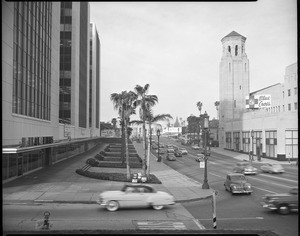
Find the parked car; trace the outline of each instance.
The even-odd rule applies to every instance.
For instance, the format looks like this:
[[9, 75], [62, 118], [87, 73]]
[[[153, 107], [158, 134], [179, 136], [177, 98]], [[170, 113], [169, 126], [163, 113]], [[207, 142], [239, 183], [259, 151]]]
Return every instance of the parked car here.
[[285, 172], [284, 169], [281, 164], [275, 164], [265, 163], [267, 164], [263, 164], [260, 168], [262, 172], [273, 173], [283, 173]]
[[157, 148], [156, 153], [160, 152], [158, 153], [161, 155], [165, 154], [165, 150], [161, 149], [158, 150]]
[[179, 148], [179, 152], [180, 150], [183, 156], [184, 155], [188, 154], [188, 151], [184, 148]]
[[122, 207], [147, 207], [151, 206], [156, 210], [160, 210], [167, 205], [171, 205], [175, 204], [175, 200], [173, 196], [168, 193], [161, 191], [156, 191], [152, 186], [144, 184], [125, 184], [121, 190], [113, 191], [105, 191], [100, 194], [97, 203], [103, 206], [105, 206], [108, 211], [115, 211]]
[[290, 189], [288, 193], [272, 194], [267, 194], [263, 196], [263, 200], [265, 200], [260, 204], [265, 208], [266, 208], [270, 210], [275, 210], [280, 214], [284, 214], [282, 215], [288, 214], [293, 211], [298, 212], [298, 187], [294, 187]]
[[196, 161], [201, 162], [199, 161], [204, 161], [204, 157], [205, 158], [204, 154], [196, 154], [195, 159]]
[[201, 149], [200, 148], [199, 146], [195, 145], [194, 146], [193, 144], [192, 149], [197, 150]]
[[158, 146], [155, 144], [153, 144], [152, 147], [152, 149], [158, 149]]
[[246, 178], [243, 174], [237, 173], [229, 173], [228, 175], [227, 173], [226, 181], [225, 179], [224, 186], [226, 191], [230, 191], [233, 194], [238, 193], [242, 193], [251, 194], [253, 191], [250, 183], [248, 183]]
[[257, 168], [254, 167], [250, 164], [252, 163], [246, 162], [239, 162], [241, 163], [237, 163], [235, 167], [233, 168], [233, 172], [237, 173], [241, 173], [246, 175], [247, 174], [253, 174], [253, 175], [257, 174], [258, 171]]

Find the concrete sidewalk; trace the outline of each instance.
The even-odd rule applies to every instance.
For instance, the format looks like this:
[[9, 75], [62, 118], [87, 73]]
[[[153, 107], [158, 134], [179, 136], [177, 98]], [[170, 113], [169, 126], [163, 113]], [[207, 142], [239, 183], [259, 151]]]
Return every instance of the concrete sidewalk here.
[[[216, 153], [224, 155], [230, 157], [232, 157], [238, 160], [243, 161], [249, 161], [249, 155], [247, 154], [241, 153], [223, 149], [219, 147], [211, 147], [211, 151]], [[257, 160], [257, 156], [254, 156], [253, 164], [254, 163], [261, 163], [259, 164], [268, 163], [274, 164], [291, 165], [296, 165], [296, 161], [279, 161], [267, 158], [265, 158], [261, 157], [261, 161], [259, 161]]]
[[[101, 150], [107, 145], [101, 145], [87, 153], [70, 158], [54, 165], [34, 172], [3, 184], [3, 203], [6, 204], [12, 203], [37, 202], [64, 203], [80, 203], [95, 204], [100, 192], [111, 190], [119, 190], [125, 182], [107, 181], [89, 178], [76, 174], [75, 170], [84, 166], [87, 159], [95, 156]], [[194, 201], [212, 196], [212, 189], [201, 189], [202, 184], [187, 177], [172, 169], [162, 162], [157, 162], [154, 155], [150, 153], [150, 173], [155, 175], [163, 183], [153, 185], [157, 190], [166, 191], [173, 195], [178, 202]], [[134, 143], [136, 150], [141, 157], [143, 157], [143, 149], [142, 144]], [[104, 171], [108, 168], [99, 168], [93, 167], [93, 170]]]

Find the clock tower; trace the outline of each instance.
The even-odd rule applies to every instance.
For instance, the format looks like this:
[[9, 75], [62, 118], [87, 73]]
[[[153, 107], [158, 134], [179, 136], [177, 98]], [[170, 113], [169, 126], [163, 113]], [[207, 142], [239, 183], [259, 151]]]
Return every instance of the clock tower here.
[[222, 38], [222, 56], [221, 61], [219, 67], [219, 97], [220, 101], [219, 112], [220, 147], [225, 147], [225, 131], [233, 131], [233, 127], [230, 127], [231, 122], [234, 121], [241, 120], [242, 116], [242, 113], [246, 111], [245, 104], [245, 99], [249, 94], [249, 61], [246, 54], [245, 49], [245, 45], [246, 37], [245, 37], [234, 31]]

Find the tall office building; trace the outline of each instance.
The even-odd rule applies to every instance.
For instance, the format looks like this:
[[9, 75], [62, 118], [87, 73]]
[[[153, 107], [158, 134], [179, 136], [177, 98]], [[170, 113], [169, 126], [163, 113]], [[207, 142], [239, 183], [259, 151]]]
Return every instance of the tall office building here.
[[100, 40], [94, 26], [91, 31], [89, 20], [89, 4], [85, 2], [12, 2], [2, 1], [2, 152], [2, 180], [8, 180], [39, 169], [88, 150], [99, 143], [100, 131], [99, 127], [100, 93]]
[[96, 27], [95, 23], [90, 23], [90, 46], [89, 77], [89, 117], [89, 127], [90, 127], [92, 131], [96, 130], [100, 132], [100, 39]]
[[59, 66], [59, 26], [60, 2], [10, 2], [2, 1], [2, 111], [2, 138], [3, 146], [14, 145], [28, 146], [40, 144], [51, 143], [53, 139], [58, 139], [59, 135], [58, 126], [58, 88]]

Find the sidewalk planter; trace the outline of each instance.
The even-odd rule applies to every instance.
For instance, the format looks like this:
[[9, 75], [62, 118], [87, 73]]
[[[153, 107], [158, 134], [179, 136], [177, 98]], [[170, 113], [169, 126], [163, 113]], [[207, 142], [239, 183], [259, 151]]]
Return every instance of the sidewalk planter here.
[[100, 154], [96, 154], [95, 157], [97, 160], [98, 160], [102, 161], [106, 158]]

